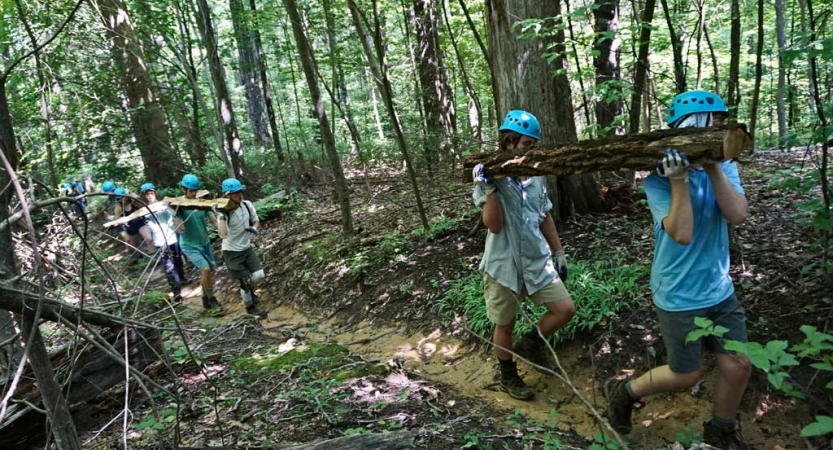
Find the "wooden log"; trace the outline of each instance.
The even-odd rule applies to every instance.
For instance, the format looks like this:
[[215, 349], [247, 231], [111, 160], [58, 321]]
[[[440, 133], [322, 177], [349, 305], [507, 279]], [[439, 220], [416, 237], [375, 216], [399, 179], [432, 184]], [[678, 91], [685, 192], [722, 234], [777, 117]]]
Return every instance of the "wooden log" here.
[[414, 442], [418, 434], [417, 431], [405, 430], [383, 433], [357, 434], [320, 441], [290, 446], [279, 445], [263, 446], [239, 445], [193, 447], [181, 446], [177, 450], [396, 450], [414, 448]]
[[752, 141], [744, 123], [717, 127], [673, 129], [584, 141], [551, 149], [534, 149], [523, 152], [512, 151], [471, 155], [464, 162], [464, 176], [466, 181], [472, 181], [471, 170], [478, 163], [484, 163], [486, 176], [490, 178], [500, 178], [512, 176], [572, 175], [604, 171], [635, 170], [654, 170], [658, 161], [663, 155], [667, 148], [673, 148], [687, 155], [693, 164], [722, 161], [739, 157], [751, 145]]
[[102, 226], [109, 228], [125, 224], [134, 219], [148, 216], [154, 213], [158, 213], [168, 208], [194, 209], [201, 210], [210, 211], [215, 204], [219, 210], [226, 211], [228, 206], [228, 199], [224, 198], [212, 199], [188, 199], [184, 197], [165, 197], [163, 200], [141, 208], [129, 215], [107, 222]]

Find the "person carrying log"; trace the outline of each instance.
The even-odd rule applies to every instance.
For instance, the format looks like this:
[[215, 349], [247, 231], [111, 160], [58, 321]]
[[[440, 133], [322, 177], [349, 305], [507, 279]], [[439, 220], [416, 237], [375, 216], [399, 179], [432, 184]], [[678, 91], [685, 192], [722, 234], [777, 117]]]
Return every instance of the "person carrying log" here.
[[[547, 193], [545, 177], [510, 177], [491, 180], [485, 176], [483, 164], [477, 164], [473, 169], [474, 189], [473, 196], [474, 204], [483, 210], [483, 221], [488, 229], [484, 254], [479, 268], [484, 278], [484, 294], [488, 318], [494, 323], [493, 341], [500, 374], [500, 389], [516, 399], [531, 400], [535, 391], [525, 384], [518, 373], [512, 352], [539, 366], [549, 369], [554, 367], [552, 356], [544, 341], [569, 321], [575, 313], [575, 306], [564, 285], [568, 272], [565, 254], [550, 212], [552, 205]], [[499, 130], [499, 146], [501, 151], [531, 149], [540, 138], [540, 124], [533, 114], [514, 109], [507, 114]], [[512, 338], [517, 313], [526, 296], [536, 305], [544, 304], [547, 310], [537, 323], [514, 345]]]
[[[143, 238], [146, 245], [148, 254], [154, 254], [155, 248], [151, 231], [146, 227], [146, 221], [144, 217], [140, 217], [131, 220], [126, 224], [117, 226], [116, 230], [120, 235], [122, 239], [128, 246], [127, 248], [131, 255], [130, 261], [134, 262], [138, 260], [138, 254], [133, 250], [141, 245], [140, 236]], [[131, 215], [143, 206], [135, 199], [128, 194], [125, 188], [119, 187], [113, 190], [113, 200], [115, 201], [114, 214], [114, 218], [125, 217]]]
[[[169, 208], [165, 209], [147, 216], [147, 222], [153, 236], [153, 244], [159, 255], [168, 283], [172, 290], [174, 302], [182, 302], [181, 289], [183, 284], [189, 284], [185, 276], [182, 258], [182, 251], [177, 238], [172, 212]], [[151, 205], [158, 202], [155, 184], [147, 182], [140, 187], [141, 195], [145, 197], [147, 204]]]
[[215, 203], [212, 211], [217, 215], [219, 236], [223, 239], [222, 244], [223, 256], [231, 277], [238, 280], [240, 284], [240, 294], [246, 308], [247, 313], [264, 319], [267, 314], [258, 308], [259, 299], [254, 290], [265, 280], [265, 274], [260, 262], [253, 249], [250, 236], [258, 236], [259, 219], [255, 208], [252, 202], [243, 199], [243, 191], [245, 187], [236, 178], [228, 178], [222, 182], [222, 193], [228, 200], [227, 213], [220, 211]]
[[[205, 309], [215, 314], [222, 313], [222, 308], [213, 292], [214, 284], [213, 276], [217, 268], [213, 250], [206, 226], [206, 219], [210, 220], [213, 225], [217, 226], [217, 216], [210, 211], [176, 208], [174, 219], [176, 230], [179, 235], [181, 250], [186, 257], [200, 272], [200, 281], [203, 293], [202, 298], [202, 303]], [[186, 174], [181, 181], [181, 185], [184, 196], [188, 199], [196, 199], [197, 192], [200, 186], [200, 182], [197, 176], [193, 174]]]
[[[651, 275], [651, 285], [659, 326], [668, 355], [668, 363], [631, 380], [608, 379], [603, 386], [608, 401], [607, 412], [611, 424], [619, 433], [630, 434], [632, 411], [643, 406], [642, 397], [691, 388], [701, 379], [704, 348], [716, 352], [717, 369], [714, 393], [713, 417], [704, 424], [704, 442], [725, 450], [747, 449], [735, 425], [736, 415], [751, 372], [750, 360], [747, 356], [728, 352], [717, 337], [710, 336], [686, 343], [687, 335], [696, 328], [695, 317], [705, 317], [728, 330], [721, 339], [747, 342], [746, 315], [735, 294], [729, 271], [729, 248], [728, 225], [740, 225], [746, 220], [748, 207], [735, 162], [729, 161], [691, 166], [686, 155], [669, 148], [657, 165], [657, 171], [645, 179], [645, 189], [653, 220], [656, 243]], [[708, 127], [721, 124], [728, 114], [724, 101], [714, 93], [703, 91], [689, 91], [675, 97], [669, 109], [668, 125], [673, 128]]]

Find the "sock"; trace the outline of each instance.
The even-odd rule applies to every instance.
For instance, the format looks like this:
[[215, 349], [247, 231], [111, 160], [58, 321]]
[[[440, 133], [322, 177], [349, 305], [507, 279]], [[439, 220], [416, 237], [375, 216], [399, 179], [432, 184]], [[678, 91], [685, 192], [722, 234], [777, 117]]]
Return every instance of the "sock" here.
[[713, 416], [710, 423], [713, 427], [721, 429], [733, 429], [735, 425], [735, 420], [728, 420]]
[[631, 384], [629, 380], [625, 385], [625, 389], [627, 393], [631, 400], [635, 402], [636, 401], [640, 400], [640, 399], [636, 397], [631, 386]]
[[499, 365], [501, 370], [507, 370], [516, 369], [516, 363], [511, 358], [506, 360], [505, 360], [498, 358]]
[[543, 343], [543, 339], [540, 335], [538, 329], [534, 327], [525, 335], [534, 342], [538, 344]]
[[205, 295], [209, 299], [214, 297], [213, 290], [213, 288], [205, 288], [203, 289], [204, 297]]

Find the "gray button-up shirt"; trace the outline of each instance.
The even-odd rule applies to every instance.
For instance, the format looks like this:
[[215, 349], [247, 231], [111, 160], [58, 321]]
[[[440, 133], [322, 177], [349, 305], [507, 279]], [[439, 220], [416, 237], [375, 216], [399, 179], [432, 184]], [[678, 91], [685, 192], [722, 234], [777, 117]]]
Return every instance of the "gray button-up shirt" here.
[[[518, 293], [526, 286], [527, 294], [531, 295], [554, 281], [557, 277], [552, 260], [551, 250], [540, 228], [541, 224], [552, 207], [546, 188], [546, 179], [542, 177], [532, 177], [522, 182], [512, 178], [497, 179], [493, 181], [503, 214], [503, 229], [498, 235], [488, 231], [484, 253], [479, 270], [487, 273], [502, 285]], [[476, 185], [473, 194], [474, 205], [481, 208], [486, 201], [485, 189]]]

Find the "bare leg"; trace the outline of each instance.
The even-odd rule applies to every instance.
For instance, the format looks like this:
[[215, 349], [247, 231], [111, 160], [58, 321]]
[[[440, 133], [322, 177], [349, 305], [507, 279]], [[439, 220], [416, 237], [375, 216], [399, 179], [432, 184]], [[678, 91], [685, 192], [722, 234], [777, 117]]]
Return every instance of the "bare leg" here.
[[699, 369], [692, 372], [683, 374], [673, 372], [668, 365], [663, 365], [655, 368], [629, 383], [636, 398], [642, 398], [650, 395], [681, 390], [691, 388], [699, 381], [702, 371]]
[[716, 374], [714, 398], [714, 416], [729, 421], [734, 420], [751, 374], [751, 366], [749, 358], [744, 355], [737, 355], [725, 353], [718, 353], [716, 357], [718, 369]]
[[513, 347], [513, 342], [512, 333], [515, 324], [514, 321], [507, 325], [495, 325], [495, 328], [493, 338], [493, 342], [496, 346], [494, 350], [495, 355], [498, 359], [505, 360], [512, 358], [512, 353], [497, 347], [502, 347], [511, 350]]
[[554, 302], [545, 303], [548, 311], [538, 320], [538, 326], [540, 330], [540, 335], [545, 337], [551, 335], [564, 326], [574, 316], [576, 309], [574, 304], [570, 297]]
[[209, 292], [214, 287], [214, 283], [210, 266], [207, 266], [200, 270], [200, 282], [204, 292]]
[[155, 253], [156, 248], [154, 244], [152, 234], [150, 230], [147, 226], [140, 227], [139, 234], [141, 235], [145, 242], [148, 254], [152, 254]]

